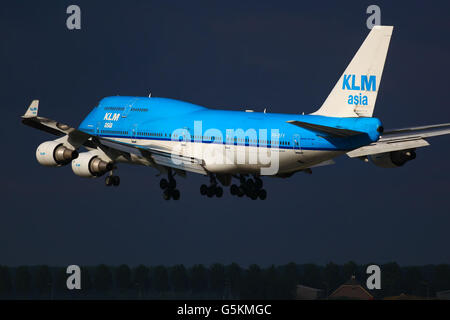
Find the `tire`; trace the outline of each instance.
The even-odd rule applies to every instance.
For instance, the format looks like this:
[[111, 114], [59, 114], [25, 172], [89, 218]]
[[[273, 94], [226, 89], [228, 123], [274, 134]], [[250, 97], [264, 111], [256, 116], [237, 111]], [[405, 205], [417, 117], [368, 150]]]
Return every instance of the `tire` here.
[[230, 188], [230, 193], [233, 195], [238, 195], [239, 193], [239, 187], [238, 189], [237, 185], [233, 184]]
[[171, 195], [169, 191], [170, 190], [165, 190], [163, 193], [163, 198], [164, 200], [168, 200], [170, 199], [170, 195]]
[[176, 180], [174, 179], [170, 179], [169, 182], [169, 188], [174, 189], [176, 188]]
[[105, 184], [106, 186], [110, 186], [114, 183], [113, 182], [112, 176], [107, 176], [105, 179]]
[[258, 196], [256, 192], [253, 191], [251, 192], [249, 197], [253, 200], [257, 200]]
[[208, 188], [207, 191], [207, 196], [210, 198], [214, 196], [215, 192], [214, 187], [212, 187], [212, 186]]
[[261, 200], [265, 200], [267, 196], [267, 193], [265, 189], [261, 189], [260, 191], [259, 189], [258, 196]]
[[244, 191], [243, 187], [241, 187], [237, 190], [239, 191], [237, 195], [239, 196], [237, 197], [243, 197], [245, 195], [245, 191]]
[[119, 186], [120, 184], [120, 177], [118, 176], [113, 176], [112, 182], [114, 186]]
[[260, 178], [256, 178], [255, 181], [255, 185], [257, 189], [261, 189], [263, 185], [263, 183], [261, 179]]
[[177, 189], [176, 189], [172, 191], [172, 198], [175, 200], [179, 200], [180, 198], [180, 191]]
[[201, 195], [206, 195], [208, 191], [208, 187], [204, 184], [203, 183], [200, 187], [200, 191]]
[[255, 184], [253, 180], [252, 179], [248, 179], [246, 183], [246, 185], [247, 185], [249, 189], [253, 189], [255, 186]]
[[222, 187], [218, 186], [220, 187], [216, 187], [215, 189], [215, 193], [216, 197], [221, 198], [223, 194], [223, 190]]
[[169, 184], [167, 180], [165, 179], [161, 179], [160, 182], [160, 187], [161, 189], [165, 189], [167, 188]]

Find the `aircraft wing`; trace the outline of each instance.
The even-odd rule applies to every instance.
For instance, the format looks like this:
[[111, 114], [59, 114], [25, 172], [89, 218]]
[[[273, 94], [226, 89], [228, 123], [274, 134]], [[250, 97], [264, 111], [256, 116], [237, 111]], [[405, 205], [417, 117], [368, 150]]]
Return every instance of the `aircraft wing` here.
[[410, 149], [421, 147], [428, 146], [429, 142], [424, 138], [427, 138], [442, 135], [450, 134], [450, 123], [442, 124], [398, 129], [385, 131], [378, 141], [367, 146], [362, 147], [347, 153], [348, 156], [352, 158], [359, 157], [381, 153], [395, 151]]
[[112, 149], [117, 154], [121, 155], [134, 154], [146, 158], [156, 167], [160, 166], [169, 167], [180, 170], [193, 172], [207, 175], [208, 173], [204, 167], [203, 160], [181, 155], [172, 154], [171, 150], [160, 147], [152, 146], [153, 147], [140, 146], [102, 137], [98, 137], [79, 130], [69, 125], [58, 122], [54, 120], [38, 116], [38, 100], [33, 100], [26, 112], [22, 117], [22, 123], [26, 125], [61, 137], [67, 135], [67, 142], [71, 145], [76, 148], [83, 146], [90, 148], [99, 148], [107, 153]]
[[61, 123], [47, 118], [38, 116], [38, 110], [39, 100], [33, 100], [26, 112], [22, 117], [22, 123], [26, 125], [52, 134], [57, 136], [61, 136], [68, 135], [68, 142], [77, 148], [90, 138], [90, 135], [86, 133], [76, 129], [66, 124]]

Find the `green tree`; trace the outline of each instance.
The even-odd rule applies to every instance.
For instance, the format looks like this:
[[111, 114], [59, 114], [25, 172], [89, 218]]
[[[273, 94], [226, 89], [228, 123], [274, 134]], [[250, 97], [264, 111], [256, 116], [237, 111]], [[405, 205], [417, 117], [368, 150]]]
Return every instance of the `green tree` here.
[[450, 289], [450, 266], [446, 264], [440, 264], [435, 267], [434, 275], [432, 283], [434, 290], [437, 291], [446, 290]]
[[81, 291], [86, 295], [88, 295], [92, 289], [93, 286], [91, 276], [88, 268], [86, 267], [81, 267]]
[[204, 293], [206, 290], [208, 286], [208, 280], [207, 271], [206, 269], [203, 265], [199, 264], [198, 265], [194, 265], [191, 269], [191, 287], [194, 293]]
[[184, 292], [188, 290], [188, 281], [189, 281], [186, 269], [183, 265], [179, 264], [181, 265], [176, 265], [170, 269], [170, 277], [173, 289], [176, 292]]
[[280, 281], [281, 283], [280, 294], [280, 298], [285, 299], [293, 299], [296, 294], [296, 288], [300, 281], [299, 276], [298, 267], [295, 263], [291, 262], [286, 265], [281, 267], [281, 277]]
[[30, 293], [31, 285], [31, 276], [29, 270], [27, 266], [20, 266], [16, 269], [15, 280], [15, 286], [17, 293], [22, 296], [26, 295]]
[[263, 277], [262, 272], [259, 266], [255, 264], [251, 264], [246, 272], [245, 277], [244, 284], [242, 288], [241, 293], [243, 299], [260, 299], [264, 298], [264, 281]]
[[280, 281], [276, 267], [272, 264], [264, 273], [264, 298], [273, 300], [274, 299], [280, 299], [281, 297], [281, 293], [280, 291], [282, 283]]
[[116, 280], [117, 288], [122, 292], [124, 292], [130, 289], [132, 281], [131, 280], [131, 271], [128, 265], [122, 264], [117, 268], [115, 276], [116, 276]]
[[35, 287], [37, 290], [38, 294], [39, 294], [48, 298], [51, 290], [52, 283], [52, 279], [49, 267], [45, 265], [42, 265], [37, 268], [35, 276]]
[[156, 267], [155, 267], [154, 271], [153, 280], [154, 289], [159, 293], [167, 292], [169, 289], [169, 285], [168, 272], [166, 267], [161, 265]]
[[333, 263], [334, 262], [329, 262], [325, 267], [323, 270], [323, 277], [325, 288], [328, 292], [326, 293], [329, 294], [337, 288], [342, 282], [342, 280], [340, 276], [340, 272], [339, 267], [338, 265]]
[[342, 272], [343, 282], [345, 282], [349, 280], [353, 276], [354, 276], [358, 279], [360, 279], [360, 277], [358, 273], [358, 266], [355, 262], [351, 261], [345, 263], [342, 268]]
[[416, 295], [420, 295], [422, 291], [421, 287], [422, 285], [423, 280], [420, 268], [416, 267], [407, 267], [405, 268], [404, 269], [404, 274], [402, 280], [402, 288], [405, 292], [406, 293]]
[[0, 266], [0, 297], [7, 297], [5, 298], [11, 297], [12, 289], [12, 282], [11, 275], [7, 266]]
[[108, 292], [112, 287], [113, 281], [112, 275], [110, 270], [109, 267], [103, 264], [101, 264], [96, 267], [94, 275], [94, 286], [96, 291], [103, 294]]
[[400, 268], [398, 264], [394, 262], [390, 262], [381, 266], [381, 280], [382, 294], [384, 297], [389, 296], [395, 296], [401, 294], [401, 288], [402, 276]]
[[133, 283], [136, 288], [138, 291], [138, 296], [140, 297], [147, 291], [149, 284], [149, 268], [143, 265], [140, 265], [134, 269], [133, 278]]
[[225, 282], [225, 269], [224, 265], [218, 263], [214, 263], [210, 268], [210, 282], [211, 290], [217, 294], [223, 294], [224, 290]]
[[240, 266], [236, 263], [233, 263], [227, 267], [226, 270], [226, 283], [230, 290], [231, 297], [236, 299], [240, 297], [241, 284], [242, 280], [242, 270]]
[[[66, 283], [68, 275], [66, 272], [66, 268], [57, 268], [56, 272], [54, 273], [56, 274], [54, 287], [55, 291], [55, 297], [60, 298], [64, 297], [65, 295], [69, 293]], [[83, 278], [83, 273], [82, 276], [82, 280]]]
[[319, 288], [323, 287], [323, 283], [320, 269], [317, 265], [313, 264], [306, 264], [303, 269], [303, 273], [301, 278], [304, 285], [315, 288]]

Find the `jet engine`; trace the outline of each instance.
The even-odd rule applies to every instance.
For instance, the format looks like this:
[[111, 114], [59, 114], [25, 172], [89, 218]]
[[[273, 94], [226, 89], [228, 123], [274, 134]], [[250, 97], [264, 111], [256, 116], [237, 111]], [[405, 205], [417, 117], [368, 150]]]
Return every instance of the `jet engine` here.
[[75, 174], [81, 177], [88, 177], [86, 178], [98, 177], [113, 169], [113, 164], [110, 162], [102, 160], [99, 155], [93, 152], [84, 152], [80, 154], [78, 158], [72, 161], [72, 169]]
[[394, 151], [390, 152], [371, 155], [370, 157], [373, 163], [377, 166], [385, 168], [394, 168], [403, 166], [407, 162], [412, 160], [416, 158], [416, 153], [414, 149], [407, 150]]
[[41, 165], [48, 166], [60, 166], [68, 164], [69, 162], [78, 157], [78, 151], [70, 149], [66, 147], [61, 143], [54, 141], [48, 141], [39, 145], [36, 151], [36, 156], [37, 160]]

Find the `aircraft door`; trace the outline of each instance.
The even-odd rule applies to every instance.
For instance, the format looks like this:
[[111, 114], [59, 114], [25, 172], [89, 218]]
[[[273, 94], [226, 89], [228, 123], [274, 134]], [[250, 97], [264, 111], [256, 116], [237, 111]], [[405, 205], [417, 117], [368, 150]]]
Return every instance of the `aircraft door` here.
[[125, 107], [123, 112], [122, 113], [122, 118], [126, 118], [128, 115], [130, 111], [133, 106], [134, 102], [138, 99], [135, 98], [133, 99], [131, 99], [127, 105]]
[[295, 153], [300, 154], [302, 153], [301, 149], [300, 140], [300, 135], [298, 134], [294, 134], [292, 139], [293, 149]]
[[132, 127], [131, 134], [131, 143], [135, 143], [137, 142], [136, 138], [137, 134], [137, 125], [135, 125]]

